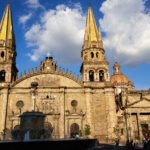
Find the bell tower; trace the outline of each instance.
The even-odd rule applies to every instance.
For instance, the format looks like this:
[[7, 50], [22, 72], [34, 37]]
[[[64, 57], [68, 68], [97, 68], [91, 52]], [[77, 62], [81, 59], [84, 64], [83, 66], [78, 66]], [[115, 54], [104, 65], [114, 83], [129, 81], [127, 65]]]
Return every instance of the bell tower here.
[[82, 79], [84, 83], [89, 83], [89, 81], [91, 86], [91, 83], [105, 83], [106, 81], [110, 81], [109, 73], [109, 69], [108, 67], [109, 63], [108, 62], [105, 58], [105, 51], [103, 47], [103, 43], [101, 35], [96, 25], [96, 24], [92, 9], [93, 8], [89, 7], [88, 10], [86, 21], [86, 25], [84, 37], [84, 41], [83, 43], [81, 55], [82, 59], [82, 65], [80, 70], [82, 74]]
[[0, 86], [4, 85], [3, 86], [16, 80], [17, 73], [18, 71], [16, 67], [16, 46], [14, 33], [13, 26], [12, 18], [11, 13], [10, 5], [8, 3], [3, 14], [2, 21], [1, 19], [0, 26]]

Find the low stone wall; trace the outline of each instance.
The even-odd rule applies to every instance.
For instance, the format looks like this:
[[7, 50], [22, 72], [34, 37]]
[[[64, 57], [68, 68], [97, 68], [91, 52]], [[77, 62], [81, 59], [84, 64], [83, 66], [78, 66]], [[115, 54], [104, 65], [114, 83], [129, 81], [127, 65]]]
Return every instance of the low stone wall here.
[[43, 148], [47, 148], [53, 150], [62, 150], [60, 149], [67, 150], [85, 150], [90, 149], [96, 147], [97, 143], [97, 140], [95, 139], [69, 139], [67, 140], [39, 140], [33, 141], [35, 140], [28, 141], [22, 142], [24, 141], [8, 141], [8, 142], [6, 141], [0, 142], [0, 147], [3, 147], [3, 149], [12, 149], [19, 150], [23, 148], [24, 149], [30, 149], [35, 147], [43, 149]]

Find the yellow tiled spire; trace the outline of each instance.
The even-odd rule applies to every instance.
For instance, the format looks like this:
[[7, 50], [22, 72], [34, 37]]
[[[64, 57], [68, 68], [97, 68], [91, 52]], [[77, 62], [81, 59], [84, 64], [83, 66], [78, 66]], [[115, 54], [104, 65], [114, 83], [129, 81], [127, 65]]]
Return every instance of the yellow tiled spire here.
[[83, 48], [90, 48], [94, 46], [95, 48], [95, 46], [99, 48], [103, 48], [103, 44], [102, 40], [101, 35], [96, 25], [95, 19], [93, 13], [91, 6], [90, 8], [89, 6], [86, 20], [86, 27], [84, 37], [84, 41]]
[[8, 46], [12, 46], [12, 43], [14, 46], [15, 42], [14, 44], [15, 41], [13, 29], [13, 26], [11, 12], [10, 6], [8, 3], [7, 5], [4, 12], [2, 19], [0, 23], [0, 41], [4, 41], [7, 45]]

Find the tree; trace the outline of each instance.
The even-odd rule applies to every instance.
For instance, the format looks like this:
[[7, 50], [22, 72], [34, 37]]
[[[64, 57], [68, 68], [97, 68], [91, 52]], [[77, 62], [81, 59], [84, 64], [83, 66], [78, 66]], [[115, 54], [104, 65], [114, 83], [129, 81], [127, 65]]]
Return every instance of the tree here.
[[81, 138], [82, 136], [82, 130], [79, 130], [79, 134]]
[[84, 132], [87, 137], [89, 137], [87, 136], [91, 134], [91, 132], [90, 128], [91, 130], [90, 125], [86, 124], [85, 127], [85, 128]]

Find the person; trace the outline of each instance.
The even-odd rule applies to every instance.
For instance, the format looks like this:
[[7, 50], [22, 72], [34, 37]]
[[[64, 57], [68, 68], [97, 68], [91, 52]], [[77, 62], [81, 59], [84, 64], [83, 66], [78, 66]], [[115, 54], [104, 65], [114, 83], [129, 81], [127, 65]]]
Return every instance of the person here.
[[138, 139], [135, 139], [134, 145], [134, 149], [138, 148], [139, 143]]
[[79, 139], [79, 134], [77, 133], [76, 132], [75, 139]]
[[129, 142], [130, 144], [129, 139], [127, 139], [126, 144], [126, 150], [130, 149], [129, 148]]
[[131, 139], [129, 143], [129, 148], [130, 150], [134, 150], [133, 141], [133, 139]]
[[75, 134], [73, 133], [71, 133], [71, 138], [75, 138]]
[[148, 143], [146, 138], [144, 138], [143, 141], [143, 146], [144, 150], [147, 150], [147, 143]]
[[120, 146], [119, 145], [119, 139], [117, 138], [115, 142], [116, 147]]
[[150, 150], [150, 136], [148, 139], [147, 145], [147, 149]]
[[133, 139], [128, 140], [130, 139], [128, 139], [126, 143], [126, 150], [134, 150]]

